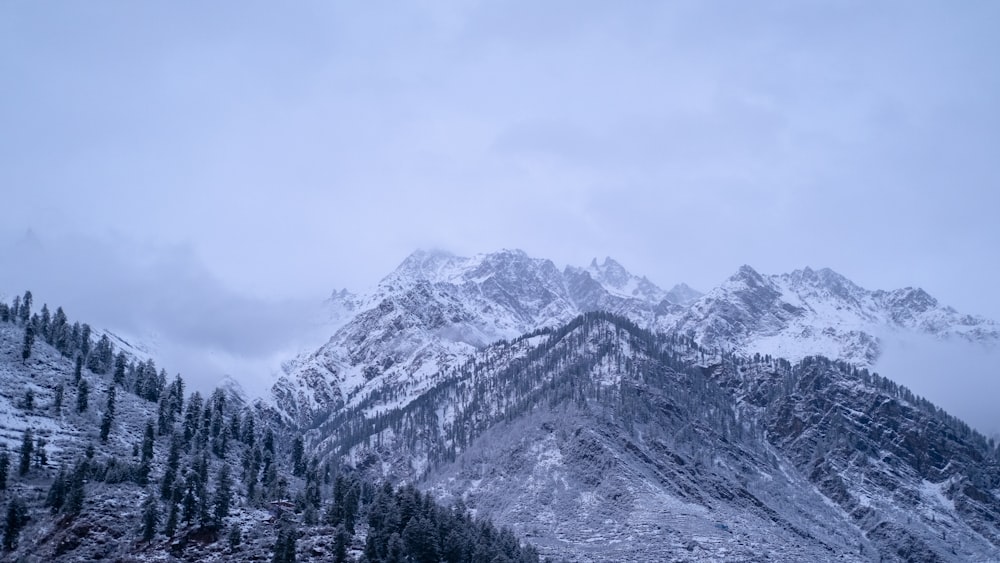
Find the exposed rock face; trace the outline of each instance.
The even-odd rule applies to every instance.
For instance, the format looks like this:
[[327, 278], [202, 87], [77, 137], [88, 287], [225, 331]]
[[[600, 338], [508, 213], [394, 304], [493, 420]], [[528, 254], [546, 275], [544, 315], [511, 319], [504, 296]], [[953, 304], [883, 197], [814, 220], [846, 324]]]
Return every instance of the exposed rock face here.
[[338, 425], [320, 429], [311, 436], [319, 452], [344, 452], [365, 471], [395, 479], [416, 481], [442, 498], [462, 498], [468, 506], [514, 528], [550, 554], [581, 561], [660, 561], [666, 554], [691, 560], [919, 560], [966, 561], [1000, 556], [1000, 474], [996, 449], [968, 427], [890, 382], [846, 364], [811, 358], [794, 366], [784, 361], [755, 361], [727, 355], [713, 365], [701, 367], [685, 359], [698, 354], [689, 338], [654, 335], [619, 317], [592, 313], [556, 330], [488, 346], [418, 398], [365, 423], [367, 404], [347, 412]]
[[549, 260], [531, 258], [521, 251], [513, 250], [464, 258], [441, 252], [415, 251], [368, 295], [360, 297], [342, 291], [334, 294], [328, 304], [339, 325], [329, 342], [314, 353], [289, 362], [273, 390], [274, 404], [286, 419], [308, 428], [321, 423], [331, 414], [374, 393], [407, 402], [434, 383], [437, 375], [459, 364], [485, 345], [540, 329], [560, 326], [583, 312], [605, 311], [621, 315], [654, 332], [684, 334], [708, 350], [783, 357], [794, 361], [817, 354], [871, 367], [881, 352], [880, 334], [903, 331], [989, 343], [1000, 342], [1000, 328], [991, 321], [958, 313], [942, 305], [921, 290], [867, 291], [829, 269], [795, 271], [789, 274], [766, 276], [747, 266], [704, 296], [682, 284], [666, 292], [645, 278], [634, 275], [610, 258], [585, 268], [568, 267], [561, 271]]
[[344, 405], [355, 405], [368, 394], [425, 389], [428, 379], [471, 356], [478, 349], [500, 339], [510, 339], [541, 328], [559, 326], [583, 312], [604, 310], [643, 320], [646, 326], [660, 314], [678, 314], [683, 308], [667, 300], [666, 293], [644, 278], [635, 278], [610, 258], [587, 269], [567, 268], [562, 272], [549, 260], [531, 258], [521, 251], [514, 250], [463, 258], [440, 252], [417, 251], [410, 256], [367, 297], [345, 296], [351, 302], [343, 306], [330, 305], [338, 311], [353, 311], [351, 320], [336, 332], [327, 344], [311, 355], [289, 362], [286, 375], [276, 382], [273, 394], [277, 408], [289, 419], [305, 426], [317, 424]]

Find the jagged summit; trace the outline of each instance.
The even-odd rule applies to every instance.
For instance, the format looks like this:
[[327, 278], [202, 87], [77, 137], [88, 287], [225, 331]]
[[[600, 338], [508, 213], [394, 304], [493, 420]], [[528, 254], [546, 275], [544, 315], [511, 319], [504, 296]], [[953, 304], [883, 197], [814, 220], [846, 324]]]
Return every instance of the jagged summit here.
[[994, 321], [960, 314], [951, 308], [942, 306], [922, 289], [867, 290], [829, 268], [814, 270], [808, 267], [787, 274], [763, 275], [746, 264], [721, 285], [694, 302], [673, 325], [660, 325], [663, 330], [675, 330], [692, 337], [705, 346], [749, 353], [757, 352], [797, 360], [810, 355], [819, 354], [867, 366], [873, 365], [881, 351], [879, 336], [895, 332], [913, 332], [994, 344], [1000, 341], [1000, 328]]
[[718, 287], [703, 295], [680, 283], [668, 292], [646, 279], [631, 273], [613, 258], [593, 259], [587, 268], [568, 266], [560, 271], [551, 260], [532, 257], [521, 250], [504, 250], [464, 257], [437, 250], [413, 252], [371, 292], [358, 298], [344, 293], [337, 309], [338, 322], [328, 343], [315, 352], [292, 360], [274, 387], [275, 402], [281, 412], [304, 423], [316, 423], [341, 407], [355, 405], [372, 393], [387, 397], [390, 388], [396, 401], [407, 402], [432, 385], [444, 371], [490, 343], [565, 323], [582, 313], [602, 310], [629, 318], [639, 326], [658, 332], [682, 334], [708, 350], [769, 354], [794, 360], [819, 354], [871, 367], [881, 352], [880, 336], [889, 331], [914, 331], [939, 337], [988, 342], [1000, 342], [998, 325], [984, 319], [960, 315], [919, 290], [868, 291], [828, 268], [815, 270], [808, 267], [787, 274], [765, 275], [746, 264]]
[[602, 263], [598, 264], [596, 258], [592, 260], [591, 264], [585, 271], [608, 292], [619, 297], [630, 298], [638, 298], [653, 304], [657, 304], [668, 298], [668, 293], [648, 280], [645, 276], [641, 277], [632, 274], [619, 263], [610, 257], [606, 257]]
[[496, 340], [513, 338], [526, 332], [561, 325], [583, 312], [603, 310], [639, 319], [648, 327], [658, 315], [678, 313], [677, 305], [666, 298], [668, 294], [645, 278], [633, 275], [610, 257], [592, 269], [569, 267], [560, 271], [551, 260], [531, 257], [522, 250], [504, 250], [464, 258], [447, 252], [418, 250], [410, 255], [369, 294], [343, 303], [336, 311], [347, 315], [328, 343], [314, 353], [289, 363], [286, 374], [275, 384], [275, 402], [289, 417], [321, 418], [341, 405], [351, 405], [383, 386], [412, 387], [413, 392], [428, 384], [424, 379]]
[[700, 291], [694, 289], [684, 283], [678, 283], [671, 288], [666, 294], [665, 298], [672, 303], [683, 305], [689, 304], [703, 295]]

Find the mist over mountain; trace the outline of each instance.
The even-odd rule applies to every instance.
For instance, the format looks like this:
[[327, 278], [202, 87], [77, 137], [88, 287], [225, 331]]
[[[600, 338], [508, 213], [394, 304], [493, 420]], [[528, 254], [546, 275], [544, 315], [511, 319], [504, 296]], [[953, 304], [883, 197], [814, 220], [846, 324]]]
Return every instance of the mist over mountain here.
[[[762, 275], [748, 265], [704, 295], [680, 283], [668, 292], [647, 279], [633, 274], [609, 257], [586, 268], [569, 266], [560, 271], [550, 260], [534, 258], [516, 249], [466, 258], [439, 251], [415, 251], [365, 296], [339, 292], [329, 299], [328, 308], [338, 311], [340, 327], [324, 346], [285, 365], [289, 376], [278, 380], [280, 402], [296, 403], [297, 416], [312, 416], [299, 410], [333, 409], [339, 401], [348, 404], [382, 384], [410, 384], [421, 377], [428, 378], [486, 344], [543, 328], [552, 328], [586, 311], [606, 311], [619, 314], [654, 332], [683, 334], [709, 350], [753, 356], [759, 354], [796, 360], [820, 354], [871, 369], [880, 358], [886, 338], [895, 343], [930, 338], [939, 343], [939, 354], [978, 358], [979, 354], [965, 355], [963, 344], [974, 343], [973, 351], [993, 349], [1000, 340], [1000, 326], [987, 319], [955, 312], [918, 288], [868, 291], [829, 269], [804, 269], [781, 275]], [[973, 392], [977, 378], [951, 376], [952, 385]], [[914, 369], [902, 370], [898, 378], [934, 378], [927, 365], [914, 374]]]
[[[289, 424], [308, 429], [305, 440], [322, 456], [342, 459], [375, 477], [414, 482], [444, 498], [458, 499], [533, 539], [543, 553], [581, 561], [658, 560], [665, 546], [691, 560], [758, 557], [777, 560], [980, 560], [997, 556], [997, 444], [934, 404], [936, 398], [870, 371], [897, 342], [934, 341], [944, 350], [975, 350], [985, 355], [998, 344], [996, 323], [954, 311], [920, 289], [867, 290], [826, 268], [766, 276], [745, 265], [719, 287], [679, 303], [650, 281], [632, 274], [612, 259], [559, 270], [551, 261], [508, 250], [468, 258], [440, 252], [416, 251], [366, 296], [340, 293], [331, 298], [348, 319], [321, 349], [290, 362], [272, 390], [271, 407]], [[915, 382], [944, 365], [895, 366]], [[951, 364], [946, 374], [953, 389], [967, 384], [974, 394], [976, 377], [962, 382], [960, 364]]]
[[[464, 257], [441, 251], [412, 252], [369, 293], [336, 290], [310, 313], [329, 339], [314, 350], [287, 356], [257, 339], [263, 353], [241, 356], [251, 372], [277, 357], [285, 359], [265, 393], [246, 389], [254, 378], [226, 377], [213, 390], [186, 396], [184, 380], [159, 367], [160, 343], [84, 325], [27, 292], [0, 303], [0, 367], [6, 383], [0, 397], [0, 456], [8, 459], [6, 553], [64, 560], [113, 557], [240, 560], [251, 558], [358, 561], [481, 561], [502, 555], [511, 561], [605, 561], [715, 560], [984, 561], [1000, 557], [1000, 450], [990, 430], [996, 422], [980, 375], [1000, 343], [996, 322], [950, 309], [919, 288], [868, 291], [828, 268], [765, 276], [747, 265], [704, 294], [678, 282], [668, 291], [610, 258], [566, 268], [516, 249]], [[267, 311], [219, 322], [267, 322]]]

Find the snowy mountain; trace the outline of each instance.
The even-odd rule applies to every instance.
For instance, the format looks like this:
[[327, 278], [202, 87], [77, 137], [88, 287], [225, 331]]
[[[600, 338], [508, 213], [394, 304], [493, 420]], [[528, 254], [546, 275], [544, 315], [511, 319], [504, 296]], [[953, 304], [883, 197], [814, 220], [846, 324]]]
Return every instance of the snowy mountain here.
[[[274, 404], [285, 417], [305, 426], [316, 424], [341, 407], [355, 405], [372, 393], [385, 395], [401, 388], [407, 389], [406, 397], [414, 397], [434, 383], [438, 373], [465, 360], [484, 345], [543, 328], [558, 326], [584, 312], [602, 310], [649, 320], [663, 314], [679, 314], [681, 307], [667, 299], [668, 294], [647, 280], [632, 275], [610, 258], [599, 265], [594, 261], [589, 269], [567, 268], [561, 271], [549, 260], [531, 258], [520, 250], [504, 251], [465, 258], [442, 252], [416, 251], [378, 284], [374, 291], [363, 297], [346, 296], [347, 302], [337, 310], [353, 311], [353, 316], [317, 351], [289, 362], [273, 388]], [[677, 293], [690, 296], [690, 289]]]
[[344, 410], [335, 423], [321, 426], [307, 436], [319, 455], [344, 455], [359, 469], [384, 478], [416, 482], [442, 499], [455, 499], [530, 538], [546, 554], [575, 561], [750, 560], [803, 561], [986, 561], [1000, 556], [1000, 450], [967, 426], [892, 382], [841, 362], [810, 358], [798, 364], [726, 355], [703, 367], [686, 359], [700, 355], [699, 346], [684, 336], [657, 336], [618, 316], [592, 312], [561, 327], [488, 346], [413, 400], [371, 418], [365, 413], [376, 397]]
[[[560, 271], [550, 260], [532, 258], [517, 249], [465, 258], [438, 251], [416, 251], [364, 297], [342, 292], [333, 295], [329, 306], [342, 314], [337, 330], [322, 348], [289, 361], [272, 391], [274, 405], [285, 419], [307, 427], [318, 424], [342, 407], [356, 405], [371, 394], [396, 397], [395, 401], [409, 401], [437, 382], [440, 373], [458, 365], [488, 343], [563, 324], [583, 312], [604, 311], [627, 317], [640, 326], [661, 333], [678, 333], [690, 337], [709, 351], [768, 355], [796, 361], [817, 354], [871, 368], [881, 350], [880, 338], [889, 333], [913, 332], [993, 344], [1000, 342], [1000, 326], [991, 321], [962, 314], [942, 305], [921, 290], [868, 291], [830, 270], [798, 270], [789, 274], [764, 276], [746, 265], [720, 286], [703, 295], [681, 283], [667, 292], [645, 278], [634, 275], [609, 257], [599, 264], [595, 258], [587, 268], [567, 267]], [[371, 405], [371, 414], [395, 404]]]
[[[509, 250], [466, 258], [440, 252], [415, 252], [366, 295], [337, 291], [326, 304], [332, 336], [320, 349], [288, 361], [269, 401], [247, 402], [239, 382], [225, 379], [210, 397], [184, 396], [180, 378], [170, 382], [141, 351], [118, 355], [126, 344], [100, 332], [86, 339], [68, 321], [19, 316], [0, 302], [0, 440], [15, 463], [29, 429], [48, 456], [7, 479], [3, 500], [20, 528], [3, 556], [63, 560], [281, 560], [286, 541], [302, 560], [397, 561], [407, 553], [423, 561], [539, 561], [528, 540], [546, 556], [569, 561], [988, 561], [1000, 559], [1000, 452], [995, 444], [928, 401], [864, 368], [880, 353], [880, 337], [895, 330], [993, 344], [1000, 338], [995, 322], [954, 312], [920, 290], [868, 291], [827, 269], [766, 276], [746, 267], [704, 296], [680, 284], [667, 292], [608, 258], [577, 269]], [[62, 509], [64, 486], [87, 495], [73, 510]], [[33, 331], [40, 335], [26, 358], [21, 348]], [[83, 388], [91, 393], [90, 404], [77, 408]], [[507, 531], [491, 528], [484, 517], [510, 527]]]
[[907, 288], [889, 291], [868, 291], [829, 269], [814, 270], [807, 268], [780, 275], [763, 275], [744, 265], [737, 273], [693, 303], [681, 317], [658, 326], [662, 329], [688, 335], [704, 346], [746, 354], [758, 353], [797, 361], [807, 356], [818, 354], [868, 367], [873, 366], [881, 351], [880, 339], [888, 334], [909, 332], [930, 335], [943, 339], [954, 338], [994, 345], [1000, 341], [1000, 326], [989, 320], [962, 314], [942, 305], [921, 289]]
[[365, 297], [351, 296], [354, 314], [319, 351], [293, 361], [275, 386], [274, 406], [282, 419], [305, 429], [308, 446], [323, 458], [343, 459], [374, 477], [417, 483], [440, 498], [454, 498], [531, 538], [545, 553], [578, 561], [660, 561], [665, 551], [687, 560], [987, 560], [1000, 557], [1000, 477], [995, 446], [958, 420], [897, 385], [865, 371], [879, 355], [881, 335], [908, 332], [994, 344], [1000, 339], [995, 322], [954, 312], [920, 290], [869, 291], [828, 269], [764, 276], [747, 266], [704, 296], [681, 285], [668, 292], [611, 260], [560, 270], [551, 262], [515, 250], [464, 258], [438, 252], [415, 252]]

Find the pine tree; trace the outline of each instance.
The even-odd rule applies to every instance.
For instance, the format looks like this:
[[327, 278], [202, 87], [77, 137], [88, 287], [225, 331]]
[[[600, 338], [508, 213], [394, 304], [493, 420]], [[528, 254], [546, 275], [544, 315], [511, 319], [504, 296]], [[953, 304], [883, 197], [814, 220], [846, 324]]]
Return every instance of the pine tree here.
[[113, 347], [108, 336], [102, 335], [94, 349], [92, 354], [84, 354], [87, 366], [92, 372], [100, 374], [106, 374], [110, 368], [114, 360]]
[[67, 478], [63, 469], [61, 468], [56, 478], [51, 485], [45, 501], [45, 506], [50, 507], [53, 514], [58, 513], [62, 508], [65, 503], [67, 492]]
[[179, 516], [178, 507], [178, 499], [180, 488], [176, 488], [169, 500], [169, 509], [168, 518], [164, 530], [164, 534], [169, 537], [173, 537], [177, 529]]
[[9, 502], [4, 525], [3, 548], [7, 551], [11, 551], [17, 546], [19, 534], [28, 520], [27, 509], [21, 498], [15, 497]]
[[22, 324], [27, 324], [31, 316], [32, 296], [31, 291], [26, 291], [20, 305], [19, 315]]
[[76, 357], [74, 372], [74, 383], [79, 384], [82, 376], [82, 369], [84, 361], [83, 355], [81, 354]]
[[92, 331], [90, 325], [85, 323], [80, 327], [79, 340], [79, 352], [85, 361], [90, 354], [91, 350], [91, 344], [90, 340]]
[[22, 351], [22, 363], [24, 364], [31, 355], [34, 342], [35, 332], [34, 325], [28, 324], [25, 329]]
[[20, 453], [19, 475], [26, 475], [30, 469], [34, 444], [33, 443], [33, 437], [30, 429], [25, 429], [22, 438], [22, 443]]
[[347, 563], [347, 548], [350, 540], [350, 536], [342, 526], [338, 526], [335, 531], [334, 536], [334, 563]]
[[229, 515], [230, 507], [232, 500], [232, 481], [228, 464], [223, 464], [219, 472], [216, 483], [216, 488], [213, 501], [213, 524], [215, 528], [220, 528], [224, 519]]
[[438, 559], [436, 533], [429, 521], [419, 515], [410, 519], [405, 528], [402, 536], [411, 558], [415, 563], [436, 563]]
[[55, 389], [54, 398], [54, 409], [57, 415], [61, 414], [61, 410], [64, 398], [64, 384], [60, 381], [57, 385]]
[[102, 419], [100, 429], [100, 438], [102, 442], [107, 442], [114, 416], [115, 400], [115, 385], [109, 385], [107, 395], [106, 407]]
[[176, 474], [178, 470], [181, 447], [180, 438], [176, 435], [172, 436], [170, 448], [167, 461], [167, 466], [161, 482], [161, 496], [164, 500], [168, 500], [172, 497], [175, 486]]
[[141, 451], [142, 455], [137, 477], [138, 484], [145, 486], [148, 482], [149, 475], [151, 470], [151, 464], [154, 453], [154, 444], [155, 432], [153, 426], [152, 420], [147, 420]]
[[9, 470], [10, 466], [10, 456], [5, 448], [0, 451], [0, 491], [6, 490]]
[[403, 563], [407, 561], [406, 552], [406, 548], [399, 534], [394, 531], [390, 536], [387, 542], [385, 563]]
[[29, 388], [26, 392], [23, 400], [21, 404], [23, 409], [29, 412], [34, 409], [34, 390]]
[[183, 521], [189, 524], [193, 521], [197, 513], [198, 506], [196, 493], [197, 487], [197, 479], [196, 472], [191, 471], [187, 473], [184, 489], [184, 494], [181, 501], [182, 507], [182, 517]]
[[294, 563], [296, 560], [296, 540], [297, 532], [291, 522], [286, 521], [280, 526], [277, 538], [275, 543], [272, 563]]
[[142, 539], [147, 542], [153, 539], [156, 533], [156, 529], [160, 522], [160, 515], [158, 502], [155, 494], [150, 491], [147, 494], [142, 507]]
[[305, 470], [303, 436], [298, 436], [293, 440], [292, 451], [292, 456], [293, 474], [296, 476], [301, 476]]
[[86, 380], [82, 378], [78, 380], [77, 389], [77, 403], [76, 405], [78, 413], [83, 413], [88, 409], [89, 393], [89, 386]]
[[67, 356], [68, 333], [68, 321], [64, 311], [61, 307], [57, 307], [56, 313], [54, 315], [50, 326], [49, 343], [54, 345]]
[[120, 385], [124, 386], [125, 382], [125, 372], [127, 364], [127, 358], [124, 351], [120, 351], [115, 360], [115, 368], [113, 376], [113, 381], [115, 385]]
[[78, 462], [73, 472], [68, 478], [65, 503], [63, 508], [64, 512], [71, 515], [80, 513], [83, 507], [85, 498], [84, 481], [87, 468], [86, 461]]
[[39, 331], [43, 339], [51, 343], [50, 336], [51, 315], [46, 303], [42, 305], [41, 314], [39, 327]]
[[199, 425], [202, 406], [202, 399], [200, 393], [196, 391], [191, 394], [188, 400], [183, 424], [185, 444], [186, 448], [190, 446], [192, 440], [196, 435], [199, 429]]
[[237, 524], [233, 524], [230, 528], [228, 536], [228, 540], [229, 544], [231, 550], [235, 550], [242, 542], [242, 532], [240, 526]]

